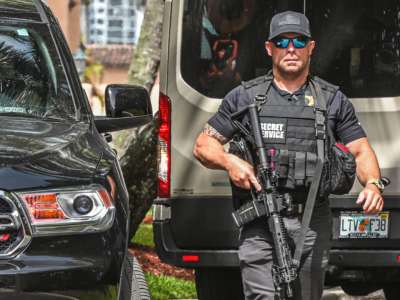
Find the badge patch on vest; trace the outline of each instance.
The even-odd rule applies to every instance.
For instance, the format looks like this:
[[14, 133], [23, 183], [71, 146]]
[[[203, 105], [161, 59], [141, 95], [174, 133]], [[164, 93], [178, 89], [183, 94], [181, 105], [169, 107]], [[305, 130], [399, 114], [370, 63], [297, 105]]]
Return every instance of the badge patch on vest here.
[[315, 101], [313, 96], [309, 95], [305, 95], [305, 102], [307, 106], [314, 107], [315, 105]]
[[287, 119], [275, 118], [261, 118], [260, 122], [262, 135], [266, 143], [280, 143], [285, 144], [286, 142], [287, 126]]

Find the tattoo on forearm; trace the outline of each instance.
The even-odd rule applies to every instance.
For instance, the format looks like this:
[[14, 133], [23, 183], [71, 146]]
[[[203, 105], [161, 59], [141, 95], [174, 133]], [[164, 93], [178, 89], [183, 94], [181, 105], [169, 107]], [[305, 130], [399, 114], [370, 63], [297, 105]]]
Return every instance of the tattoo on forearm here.
[[203, 129], [202, 133], [207, 134], [207, 135], [216, 139], [221, 143], [224, 144], [228, 142], [228, 139], [222, 135], [214, 128], [207, 123], [206, 124]]

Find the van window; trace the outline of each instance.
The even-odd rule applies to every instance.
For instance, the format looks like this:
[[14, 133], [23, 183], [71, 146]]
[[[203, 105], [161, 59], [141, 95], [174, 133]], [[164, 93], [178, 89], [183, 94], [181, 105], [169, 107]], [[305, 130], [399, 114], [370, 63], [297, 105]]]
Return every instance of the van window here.
[[185, 0], [181, 57], [181, 70], [184, 80], [199, 92], [209, 97], [220, 98], [244, 80], [248, 80], [266, 73], [271, 67], [271, 62], [265, 51], [264, 44], [268, 36], [270, 19], [275, 13], [287, 10], [305, 12], [310, 20], [312, 34], [316, 42], [316, 47], [312, 60], [311, 72], [339, 86], [350, 97], [388, 97], [400, 95], [400, 8], [396, 0], [369, 1], [361, 0], [290, 1], [270, 0]]
[[17, 114], [32, 117], [67, 119], [76, 119], [76, 111], [69, 87], [63, 72], [63, 68], [52, 43], [48, 43], [49, 39], [48, 33], [44, 34], [43, 28], [38, 26], [38, 30], [22, 27], [0, 26], [0, 115], [11, 114]]

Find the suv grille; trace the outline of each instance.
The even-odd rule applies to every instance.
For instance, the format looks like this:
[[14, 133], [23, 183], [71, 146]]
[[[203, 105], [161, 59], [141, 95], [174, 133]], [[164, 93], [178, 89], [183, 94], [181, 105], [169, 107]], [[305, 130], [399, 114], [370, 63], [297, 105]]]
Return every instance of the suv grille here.
[[12, 231], [9, 233], [5, 233], [1, 235], [0, 236], [1, 237], [5, 237], [8, 239], [4, 241], [0, 241], [0, 253], [3, 254], [7, 254], [15, 248], [23, 238], [20, 229], [19, 233], [18, 231]]
[[13, 203], [3, 194], [2, 196], [0, 193], [0, 257], [8, 255], [12, 253], [21, 243], [24, 238], [25, 233], [22, 224], [20, 215], [17, 209]]
[[6, 200], [2, 198], [4, 197], [0, 197], [0, 214], [10, 213], [12, 212], [12, 208], [11, 204], [6, 201]]

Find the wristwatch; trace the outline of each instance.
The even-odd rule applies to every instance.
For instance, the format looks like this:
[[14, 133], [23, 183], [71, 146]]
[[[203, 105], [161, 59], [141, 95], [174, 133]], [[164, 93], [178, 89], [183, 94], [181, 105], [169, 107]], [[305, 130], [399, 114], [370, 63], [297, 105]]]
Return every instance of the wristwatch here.
[[380, 179], [372, 179], [368, 181], [367, 184], [373, 184], [379, 189], [381, 193], [383, 193], [385, 186], [382, 180]]

